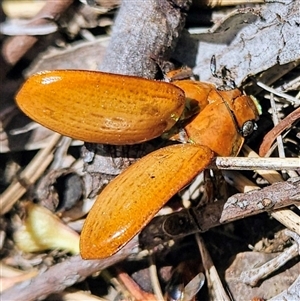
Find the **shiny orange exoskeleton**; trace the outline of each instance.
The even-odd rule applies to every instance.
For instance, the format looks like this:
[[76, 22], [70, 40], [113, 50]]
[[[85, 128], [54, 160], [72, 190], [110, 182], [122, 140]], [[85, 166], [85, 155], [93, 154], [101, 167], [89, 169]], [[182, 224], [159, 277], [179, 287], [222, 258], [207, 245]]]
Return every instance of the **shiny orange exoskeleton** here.
[[117, 145], [138, 143], [152, 139], [165, 133], [167, 137], [183, 127], [190, 143], [173, 145], [154, 151], [133, 164], [108, 184], [98, 197], [86, 220], [81, 234], [80, 247], [82, 257], [86, 259], [104, 258], [114, 254], [142, 230], [164, 204], [176, 193], [186, 185], [211, 162], [214, 155], [227, 156], [237, 156], [245, 138], [253, 129], [258, 113], [252, 100], [237, 89], [221, 91], [211, 84], [185, 80], [169, 83], [150, 80], [136, 77], [88, 71], [57, 70], [36, 74], [27, 80], [16, 97], [17, 104], [32, 119], [53, 130], [67, 136], [89, 142], [113, 144]]
[[184, 108], [185, 98], [183, 91], [167, 83], [151, 81], [140, 78], [91, 71], [59, 70], [39, 73], [29, 78], [19, 92], [16, 98], [18, 104], [22, 111], [34, 120], [48, 128], [67, 136], [87, 142], [119, 145], [134, 144], [149, 140], [159, 136], [173, 126], [179, 118]]

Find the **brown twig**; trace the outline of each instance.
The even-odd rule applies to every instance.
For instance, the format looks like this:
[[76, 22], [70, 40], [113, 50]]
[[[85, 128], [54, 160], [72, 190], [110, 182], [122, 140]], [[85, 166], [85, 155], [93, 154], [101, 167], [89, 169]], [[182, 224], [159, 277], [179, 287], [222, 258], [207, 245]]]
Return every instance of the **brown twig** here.
[[261, 212], [268, 211], [284, 207], [300, 201], [300, 177], [297, 178], [293, 178], [285, 182], [275, 183], [269, 186], [259, 190], [256, 190], [245, 193], [236, 194], [230, 197], [225, 203], [220, 222], [227, 222], [248, 216], [261, 213]]
[[[240, 278], [243, 282], [252, 286], [254, 286], [263, 278], [265, 278], [272, 273], [277, 270], [287, 262], [298, 255], [299, 255], [300, 246], [299, 244], [300, 240], [300, 236], [299, 235], [295, 235], [295, 233], [291, 232], [295, 240], [295, 243], [289, 248], [273, 259], [264, 264], [263, 265], [256, 268], [242, 272]], [[289, 235], [291, 231], [286, 231], [287, 235]]]
[[133, 240], [125, 246], [120, 252], [106, 259], [100, 260], [83, 260], [79, 255], [71, 257], [65, 261], [51, 267], [46, 271], [28, 281], [23, 282], [3, 292], [2, 296], [2, 300], [16, 301], [21, 300], [32, 301], [44, 298], [48, 295], [54, 293], [58, 293], [62, 291], [66, 288], [78, 282], [82, 281], [87, 277], [116, 263], [123, 260], [131, 254], [133, 249], [137, 244], [135, 240]]
[[279, 135], [285, 130], [291, 126], [293, 122], [300, 118], [300, 106], [286, 117], [277, 125], [270, 131], [266, 134], [261, 145], [260, 144], [259, 154], [262, 158], [266, 155], [275, 139]]
[[242, 0], [194, 0], [195, 4], [201, 6], [217, 7], [226, 6], [232, 6], [244, 4], [249, 3], [262, 3], [265, 1], [261, 0], [252, 0], [248, 1]]

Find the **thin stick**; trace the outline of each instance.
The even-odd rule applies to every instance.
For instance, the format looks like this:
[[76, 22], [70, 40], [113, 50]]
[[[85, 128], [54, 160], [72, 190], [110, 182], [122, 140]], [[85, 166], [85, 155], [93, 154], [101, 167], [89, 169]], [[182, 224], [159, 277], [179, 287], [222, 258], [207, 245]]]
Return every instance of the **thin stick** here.
[[265, 278], [272, 273], [278, 269], [282, 266], [287, 262], [298, 255], [299, 253], [299, 247], [300, 237], [294, 233], [286, 230], [286, 234], [289, 235], [291, 234], [295, 240], [295, 243], [289, 248], [273, 259], [269, 261], [261, 266], [257, 268], [254, 268], [250, 270], [242, 272], [240, 278], [243, 282], [252, 286], [254, 286], [263, 278]]
[[[270, 102], [272, 110], [272, 117], [274, 126], [277, 126], [279, 123], [280, 122], [277, 109], [276, 106], [273, 93], [271, 93], [270, 96]], [[281, 158], [285, 158], [284, 148], [283, 145], [283, 141], [281, 135], [279, 135], [275, 138], [277, 139], [279, 157]]]
[[194, 2], [196, 2], [196, 4], [200, 4], [203, 6], [215, 7], [228, 6], [234, 6], [249, 3], [264, 3], [264, 0], [247, 0], [249, 1], [243, 0], [199, 0]]
[[157, 300], [161, 301], [165, 300], [164, 299], [159, 281], [158, 280], [157, 274], [157, 270], [153, 256], [154, 255], [150, 255], [149, 258], [149, 262], [150, 264], [149, 269], [150, 273], [150, 277], [154, 293], [157, 299]]
[[214, 168], [229, 170], [258, 170], [256, 169], [263, 170], [295, 170], [300, 169], [300, 158], [272, 158], [250, 157], [215, 157], [212, 162], [208, 168]]
[[300, 104], [300, 100], [290, 95], [276, 90], [272, 88], [267, 85], [266, 85], [259, 81], [257, 81], [256, 84], [260, 87], [273, 94], [283, 98], [290, 102], [294, 105], [298, 105]]
[[199, 234], [195, 234], [195, 238], [200, 252], [203, 264], [205, 271], [207, 281], [211, 286], [210, 290], [211, 289], [215, 297], [215, 300], [230, 301], [230, 299], [227, 294], [224, 288], [217, 271], [206, 247], [203, 239]]
[[289, 248], [280, 254], [280, 255], [269, 261], [263, 265], [257, 268], [251, 269], [252, 270], [242, 272], [240, 279], [243, 282], [252, 286], [255, 286], [262, 278], [266, 278], [269, 274], [273, 273], [277, 268], [281, 267], [287, 262], [293, 258], [298, 255], [298, 245], [295, 243]]
[[[219, 221], [222, 223], [232, 221], [266, 211], [273, 212], [278, 209], [289, 206], [297, 202], [299, 203], [300, 195], [300, 177], [296, 177], [284, 182], [277, 182], [261, 189], [249, 191], [246, 193], [238, 193], [228, 198], [223, 207], [223, 210]], [[236, 172], [225, 171], [226, 180], [230, 179], [235, 184], [236, 182], [240, 182], [240, 175], [236, 176]], [[241, 190], [241, 185], [238, 187], [234, 185], [237, 189]], [[248, 189], [249, 185], [245, 188]]]

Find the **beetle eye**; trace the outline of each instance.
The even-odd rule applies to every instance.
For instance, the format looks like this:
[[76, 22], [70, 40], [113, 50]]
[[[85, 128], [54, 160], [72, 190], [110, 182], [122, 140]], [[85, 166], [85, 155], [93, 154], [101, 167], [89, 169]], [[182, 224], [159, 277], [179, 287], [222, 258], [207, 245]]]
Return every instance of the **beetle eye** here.
[[249, 120], [245, 122], [242, 127], [241, 132], [242, 136], [245, 137], [249, 136], [253, 131], [257, 129], [257, 125], [254, 121], [250, 120]]

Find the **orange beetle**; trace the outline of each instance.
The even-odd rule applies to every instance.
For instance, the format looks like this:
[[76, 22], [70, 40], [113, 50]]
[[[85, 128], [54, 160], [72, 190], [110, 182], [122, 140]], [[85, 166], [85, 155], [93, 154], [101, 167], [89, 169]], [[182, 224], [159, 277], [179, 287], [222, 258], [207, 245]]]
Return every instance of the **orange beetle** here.
[[[99, 72], [58, 70], [40, 73], [29, 78], [15, 98], [19, 106], [28, 116], [45, 126], [64, 135], [89, 142], [115, 144], [132, 144], [152, 139], [171, 129], [183, 112], [185, 97], [190, 100], [189, 105], [191, 114], [187, 114], [181, 122], [185, 124], [185, 130], [191, 143], [175, 145], [159, 149], [142, 158], [123, 172], [107, 185], [98, 197], [86, 220], [81, 235], [80, 246], [82, 258], [88, 259], [109, 257], [120, 249], [142, 230], [164, 204], [209, 164], [214, 155], [233, 156], [237, 155], [246, 136], [253, 130], [254, 122], [258, 117], [258, 113], [252, 100], [237, 89], [226, 91], [219, 91], [212, 84], [190, 81], [176, 81], [172, 84], [135, 77], [118, 75]], [[192, 117], [195, 111], [201, 112]]]

